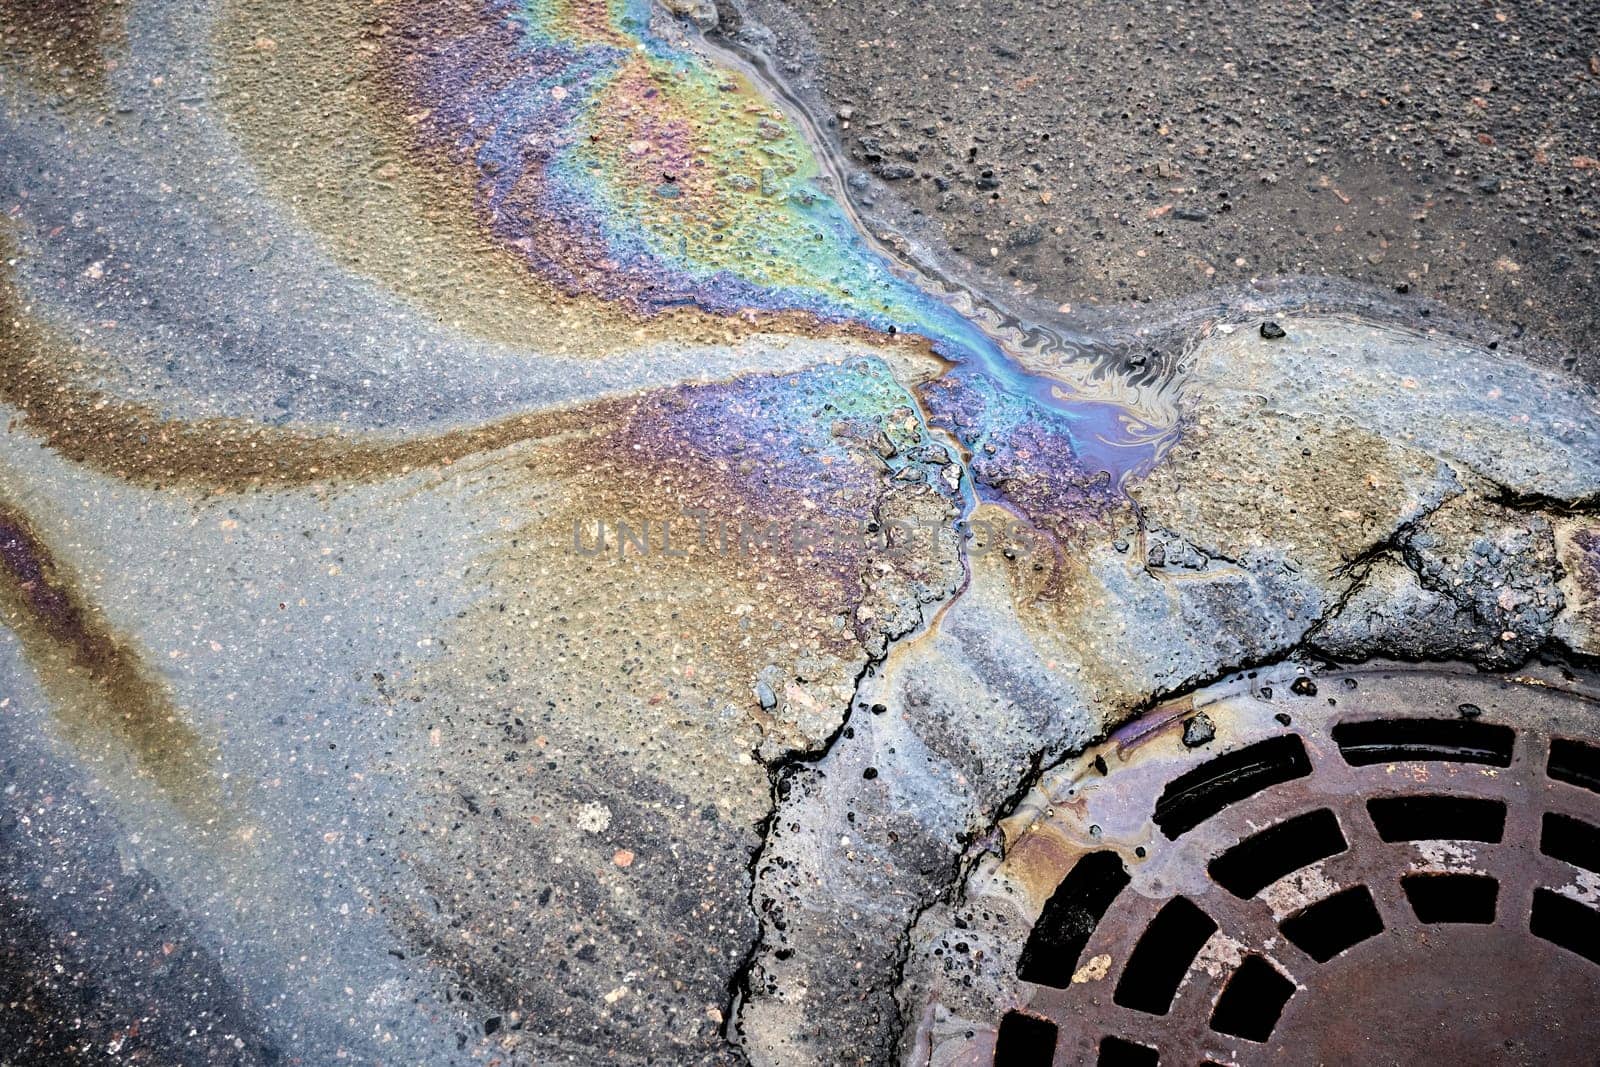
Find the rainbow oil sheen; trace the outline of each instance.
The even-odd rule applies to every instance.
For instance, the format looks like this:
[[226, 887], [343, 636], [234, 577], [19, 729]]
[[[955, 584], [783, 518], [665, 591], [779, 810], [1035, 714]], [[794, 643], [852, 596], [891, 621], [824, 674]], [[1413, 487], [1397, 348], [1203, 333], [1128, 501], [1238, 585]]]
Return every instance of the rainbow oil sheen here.
[[[476, 209], [490, 235], [562, 292], [613, 301], [644, 318], [685, 307], [746, 321], [795, 314], [821, 325], [858, 325], [875, 333], [921, 336], [963, 376], [976, 373], [1012, 400], [992, 407], [1014, 423], [1040, 419], [1059, 424], [1073, 455], [1057, 457], [1120, 481], [1149, 467], [1163, 439], [1119, 404], [1086, 400], [1059, 380], [1023, 369], [994, 337], [914, 278], [907, 277], [864, 241], [849, 213], [820, 187], [818, 159], [801, 131], [745, 73], [716, 66], [694, 51], [652, 31], [649, 0], [486, 0], [468, 20], [449, 5], [413, 5], [391, 58], [418, 146], [474, 168]], [[1006, 442], [1006, 426], [992, 426], [987, 443]]]

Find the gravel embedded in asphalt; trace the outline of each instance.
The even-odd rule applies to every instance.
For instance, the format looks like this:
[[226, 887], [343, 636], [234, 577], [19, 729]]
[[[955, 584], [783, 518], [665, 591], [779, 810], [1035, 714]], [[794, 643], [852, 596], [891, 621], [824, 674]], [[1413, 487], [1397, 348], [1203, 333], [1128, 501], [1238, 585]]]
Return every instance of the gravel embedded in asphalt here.
[[1600, 7], [1580, 0], [1532, 4], [1407, 3], [1185, 6], [961, 0], [907, 10], [835, 0], [793, 0], [790, 6], [813, 40], [787, 32], [785, 75], [812, 76], [796, 52], [814, 50], [820, 87], [849, 156], [942, 227], [947, 242], [962, 255], [1066, 305], [1159, 302], [1221, 285], [1286, 274], [1334, 275], [1434, 300], [1493, 319], [1508, 337], [1543, 335], [1582, 353], [1600, 323], [1600, 290], [1595, 271], [1600, 224]]

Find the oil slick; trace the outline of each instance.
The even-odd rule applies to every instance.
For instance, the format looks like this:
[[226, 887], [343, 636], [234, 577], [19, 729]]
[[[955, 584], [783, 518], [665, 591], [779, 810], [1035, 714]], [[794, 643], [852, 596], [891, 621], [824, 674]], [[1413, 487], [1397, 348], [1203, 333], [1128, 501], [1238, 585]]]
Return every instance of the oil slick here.
[[470, 166], [476, 175], [475, 211], [498, 242], [522, 255], [530, 269], [569, 296], [594, 295], [646, 319], [685, 306], [734, 319], [808, 322], [814, 328], [856, 326], [888, 338], [906, 334], [925, 339], [935, 353], [1032, 402], [1031, 418], [1059, 421], [1078, 452], [1118, 483], [1150, 466], [1171, 439], [1171, 427], [1084, 394], [1086, 385], [1030, 371], [975, 321], [957, 312], [953, 302], [880, 256], [859, 233], [850, 214], [819, 185], [820, 165], [800, 129], [743, 72], [714, 68], [695, 52], [653, 31], [650, 3], [639, 0], [581, 4], [496, 0], [465, 12], [459, 6], [411, 5], [397, 21], [401, 32], [387, 34], [390, 74], [412, 117], [417, 147]]
[[[886, 357], [790, 378], [754, 375], [562, 409], [545, 407], [475, 423], [406, 421], [381, 433], [352, 432], [309, 421], [194, 415], [123, 392], [95, 369], [116, 366], [119, 351], [84, 339], [133, 335], [150, 327], [67, 312], [31, 261], [60, 233], [45, 207], [52, 188], [16, 178], [0, 243], [0, 397], [12, 410], [11, 426], [79, 465], [133, 486], [213, 494], [347, 486], [450, 465], [527, 442], [572, 438], [551, 464], [576, 480], [592, 469], [667, 471], [687, 452], [712, 481], [702, 488], [742, 513], [777, 512], [843, 478], [850, 513], [822, 513], [837, 521], [896, 520], [895, 508], [946, 524], [988, 500], [1035, 519], [1068, 497], [1069, 512], [1096, 519], [1170, 444], [1170, 428], [1135, 410], [1137, 398], [1108, 382], [1107, 400], [1086, 399], [1081, 384], [1029, 371], [962, 303], [883, 256], [821, 184], [817, 147], [750, 75], [710, 64], [643, 0], [399, 3], [365, 16], [343, 4], [312, 3], [295, 13], [238, 0], [213, 36], [226, 53], [218, 101], [265, 183], [326, 240], [365, 213], [366, 194], [403, 184], [422, 209], [379, 216], [394, 233], [363, 232], [345, 249], [354, 265], [369, 239], [378, 243], [361, 270], [404, 297], [472, 319], [494, 302], [511, 308], [486, 333], [504, 342], [521, 330], [567, 337], [593, 322], [602, 347], [639, 347], [654, 337], [731, 342], [759, 333], [847, 338]], [[950, 592], [947, 569], [904, 575], [855, 549], [823, 551], [815, 571], [784, 576], [799, 590], [825, 585], [847, 616], [846, 632], [874, 654], [915, 625], [915, 605]], [[67, 663], [96, 663], [75, 706], [106, 690], [147, 715], [156, 748], [183, 762], [197, 743], [126, 645], [107, 635], [83, 645], [40, 623], [18, 593], [12, 614]], [[313, 129], [348, 120], [336, 142], [374, 156], [355, 198], [284, 185], [278, 152], [298, 85], [321, 93], [305, 119]], [[413, 236], [433, 255], [468, 249], [465, 290], [483, 266], [496, 288], [463, 304], [414, 283], [426, 265], [392, 266]], [[301, 69], [349, 54], [319, 46], [321, 26], [357, 45], [359, 108]], [[108, 21], [67, 13], [84, 55]], [[938, 357], [921, 363], [934, 385], [899, 372], [912, 350]], [[176, 358], [166, 361], [173, 396], [188, 387]], [[1024, 472], [1054, 471], [1030, 497]], [[88, 601], [71, 600], [78, 620], [97, 618]], [[169, 348], [173, 338], [146, 334], [137, 343]], [[91, 283], [102, 268], [98, 259], [82, 269]]]
[[19, 638], [25, 656], [46, 691], [64, 736], [94, 765], [127, 760], [134, 774], [145, 778], [193, 824], [222, 830], [230, 824], [219, 783], [209, 768], [214, 753], [184, 721], [163, 686], [128, 640], [115, 633], [34, 529], [25, 515], [10, 502], [0, 498], [0, 617]]
[[497, 239], [522, 254], [530, 268], [569, 295], [594, 294], [646, 317], [688, 304], [719, 315], [747, 317], [797, 311], [822, 322], [859, 322], [878, 332], [918, 332], [955, 347], [970, 344], [971, 328], [893, 274], [865, 246], [838, 205], [814, 185], [819, 169], [796, 127], [740, 75], [711, 68], [696, 55], [652, 33], [650, 5], [639, 0], [612, 0], [608, 3], [490, 2], [466, 12], [455, 6], [410, 5], [389, 40], [391, 76], [414, 121], [418, 149], [440, 149], [477, 172], [477, 212]]
[[[875, 540], [826, 542], [801, 555], [755, 560], [702, 553], [641, 574], [641, 560], [562, 553], [578, 516], [701, 510], [738, 521], [792, 515], [878, 529], [953, 529], [988, 496], [1018, 506], [1016, 479], [971, 465], [1051, 462], [1089, 497], [1114, 496], [1160, 449], [1120, 394], [1096, 404], [1065, 379], [1036, 374], [953, 297], [884, 257], [827, 189], [813, 145], [757, 79], [710, 64], [644, 3], [263, 4], [234, 0], [200, 36], [212, 49], [158, 41], [161, 10], [134, 3], [100, 115], [88, 121], [32, 83], [6, 85], [0, 137], [27, 164], [0, 178], [0, 391], [14, 445], [2, 464], [0, 606], [79, 766], [101, 779], [129, 827], [180, 846], [129, 850], [167, 875], [187, 906], [212, 915], [211, 887], [180, 872], [187, 856], [215, 865], [247, 928], [278, 907], [306, 922], [241, 972], [275, 981], [313, 957], [330, 988], [378, 987], [365, 956], [411, 975], [419, 958], [481, 975], [484, 944], [435, 931], [520, 892], [541, 873], [503, 857], [598, 855], [607, 880], [651, 871], [656, 814], [619, 811], [613, 827], [638, 838], [567, 840], [553, 815], [503, 828], [501, 813], [589, 795], [597, 773], [675, 809], [691, 803], [705, 827], [685, 846], [721, 926], [753, 922], [738, 894], [755, 826], [771, 804], [766, 767], [839, 737], [858, 679], [964, 586], [967, 568], [953, 537], [926, 553]], [[175, 545], [213, 633], [262, 624], [244, 605], [261, 563], [212, 542], [163, 541], [192, 510], [319, 516], [272, 542], [329, 609], [307, 625], [304, 691], [338, 705], [304, 725], [237, 710], [213, 728], [214, 677], [238, 674], [247, 700], [280, 683], [231, 650], [184, 680], [185, 709], [140, 647], [166, 647], [144, 619], [119, 633], [95, 603], [94, 556], [21, 504], [81, 498], [91, 524], [125, 513], [156, 533], [123, 589], [147, 588], [150, 544]], [[444, 518], [404, 532], [415, 563], [367, 570], [397, 584], [393, 600], [359, 618], [327, 597], [362, 544], [332, 536], [313, 557], [311, 529], [338, 528], [379, 481], [386, 507]], [[474, 839], [372, 858], [340, 851], [377, 825], [367, 790], [393, 791], [396, 826], [425, 814], [447, 832], [459, 823], [454, 780], [503, 790], [472, 816]], [[339, 695], [340, 634], [360, 631], [376, 666], [410, 683], [376, 723]], [[356, 880], [369, 862], [378, 933], [337, 938], [344, 912], [299, 902], [311, 869]], [[506, 379], [587, 372], [603, 358], [639, 366], [675, 347], [685, 369], [562, 394]], [[491, 700], [531, 748], [491, 769], [462, 711]], [[572, 899], [600, 938], [637, 920], [609, 891]], [[720, 1001], [733, 960], [693, 969], [687, 998]], [[357, 761], [351, 730], [403, 754], [386, 774]], [[545, 962], [523, 947], [504, 998], [513, 1004]], [[646, 929], [682, 895], [666, 883], [638, 912]], [[606, 1000], [555, 1030], [594, 1033], [613, 1009]], [[711, 1040], [722, 1019], [702, 1009], [685, 1047]], [[429, 920], [406, 941], [387, 940], [415, 904]], [[180, 68], [187, 50], [215, 61], [202, 78]], [[239, 770], [288, 753], [261, 782]], [[664, 972], [678, 957], [670, 936], [659, 948]], [[655, 1042], [642, 1020], [621, 1041]], [[418, 1028], [418, 1048], [444, 1033]]]

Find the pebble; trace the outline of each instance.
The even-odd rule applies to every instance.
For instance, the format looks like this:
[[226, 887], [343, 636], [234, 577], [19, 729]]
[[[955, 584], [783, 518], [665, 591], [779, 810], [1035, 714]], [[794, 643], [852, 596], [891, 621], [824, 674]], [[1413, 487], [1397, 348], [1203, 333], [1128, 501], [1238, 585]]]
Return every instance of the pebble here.
[[1005, 242], [1006, 248], [1015, 249], [1027, 247], [1038, 244], [1043, 240], [1044, 232], [1041, 226], [1036, 224], [1027, 226], [1008, 235]]
[[1201, 712], [1185, 722], [1182, 737], [1183, 744], [1188, 748], [1195, 748], [1210, 743], [1216, 736], [1215, 725], [1206, 713]]

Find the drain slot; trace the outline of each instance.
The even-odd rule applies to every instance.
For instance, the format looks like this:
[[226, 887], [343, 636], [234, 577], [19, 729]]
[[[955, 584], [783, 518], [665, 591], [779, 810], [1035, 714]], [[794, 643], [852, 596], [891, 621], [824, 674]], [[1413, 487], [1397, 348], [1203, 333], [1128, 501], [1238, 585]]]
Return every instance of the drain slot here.
[[1384, 927], [1371, 893], [1365, 886], [1355, 886], [1314, 903], [1280, 923], [1280, 929], [1289, 940], [1317, 962], [1324, 963], [1356, 944], [1382, 932]]
[[1544, 813], [1541, 834], [1541, 851], [1546, 855], [1592, 872], [1600, 873], [1600, 828], [1582, 820], [1557, 813]]
[[1353, 766], [1410, 761], [1443, 761], [1473, 763], [1509, 768], [1512, 758], [1515, 732], [1506, 726], [1467, 720], [1391, 719], [1339, 723], [1332, 728], [1332, 736], [1346, 762]]
[[1574, 740], [1552, 739], [1546, 773], [1552, 778], [1600, 794], [1600, 749]]
[[1212, 879], [1239, 898], [1248, 899], [1288, 874], [1314, 863], [1345, 851], [1348, 846], [1334, 813], [1327, 809], [1319, 809], [1284, 821], [1248, 838], [1214, 858], [1207, 867]]
[[1011, 1011], [1004, 1016], [997, 1034], [993, 1067], [1048, 1067], [1053, 1061], [1058, 1035], [1057, 1024], [1019, 1011]]
[[1537, 888], [1534, 894], [1530, 918], [1530, 931], [1535, 935], [1582, 957], [1595, 964], [1600, 964], [1600, 913], [1567, 897], [1546, 888]]
[[1131, 880], [1121, 859], [1115, 852], [1104, 850], [1083, 856], [1058, 886], [1044, 906], [1018, 961], [1018, 977], [1026, 981], [1059, 989], [1068, 987], [1083, 950], [1094, 930], [1112, 903]]
[[1218, 1032], [1256, 1042], [1264, 1042], [1270, 1037], [1285, 1006], [1295, 991], [1294, 983], [1259, 956], [1251, 955], [1246, 957], [1236, 970], [1218, 1000], [1210, 1021], [1211, 1028]]
[[1473, 874], [1440, 873], [1406, 875], [1401, 880], [1403, 889], [1419, 921], [1427, 924], [1442, 923], [1492, 924], [1495, 920], [1499, 883], [1494, 878]]
[[1497, 843], [1503, 838], [1506, 806], [1500, 801], [1444, 795], [1411, 795], [1370, 799], [1367, 803], [1368, 812], [1381, 839], [1386, 842], [1425, 840], [1470, 840]]
[[1159, 1063], [1159, 1051], [1155, 1048], [1132, 1042], [1113, 1036], [1107, 1036], [1100, 1042], [1097, 1063], [1098, 1067], [1156, 1067]]
[[1185, 897], [1172, 899], [1158, 912], [1136, 944], [1112, 997], [1118, 1005], [1155, 1015], [1166, 1015], [1184, 978], [1203, 945], [1218, 929], [1217, 923]]
[[1170, 781], [1155, 805], [1153, 820], [1167, 838], [1175, 839], [1211, 818], [1230, 805], [1246, 799], [1272, 786], [1309, 775], [1311, 765], [1299, 736], [1291, 734], [1265, 740], [1219, 757]]

